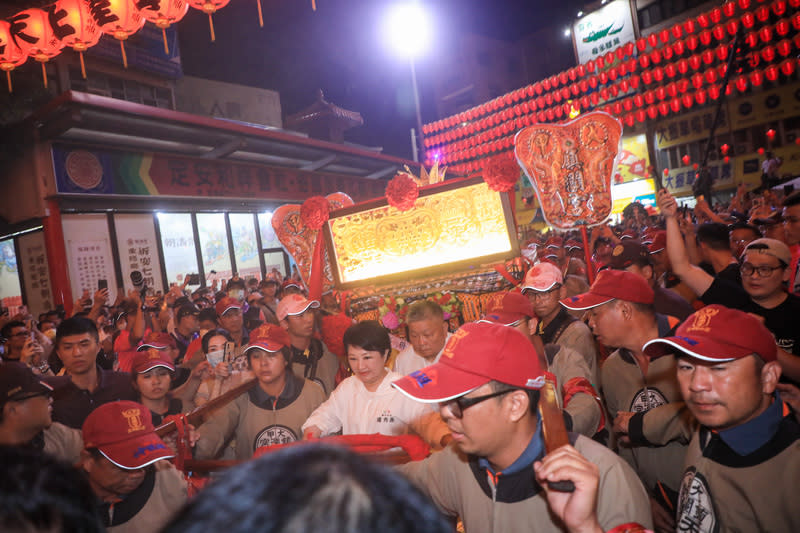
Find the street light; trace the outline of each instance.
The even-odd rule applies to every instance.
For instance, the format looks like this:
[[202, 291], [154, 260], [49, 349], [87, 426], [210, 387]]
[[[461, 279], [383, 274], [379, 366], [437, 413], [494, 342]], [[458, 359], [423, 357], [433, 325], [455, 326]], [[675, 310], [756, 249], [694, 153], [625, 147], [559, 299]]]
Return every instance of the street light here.
[[388, 36], [389, 43], [395, 53], [400, 56], [408, 59], [411, 71], [412, 85], [416, 116], [416, 138], [412, 133], [412, 150], [414, 162], [419, 162], [419, 153], [424, 151], [420, 102], [419, 93], [416, 76], [415, 59], [424, 53], [429, 46], [432, 34], [428, 14], [416, 0], [410, 2], [395, 4], [389, 9], [384, 26], [384, 35]]

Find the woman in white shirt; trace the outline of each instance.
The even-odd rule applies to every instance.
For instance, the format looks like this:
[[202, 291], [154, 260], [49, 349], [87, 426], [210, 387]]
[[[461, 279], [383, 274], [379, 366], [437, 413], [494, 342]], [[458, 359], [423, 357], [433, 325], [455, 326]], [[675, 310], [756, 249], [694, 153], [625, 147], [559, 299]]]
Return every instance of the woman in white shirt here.
[[364, 321], [349, 327], [345, 333], [344, 340], [349, 366], [354, 374], [341, 382], [326, 401], [313, 412], [302, 427], [305, 438], [316, 438], [333, 434], [340, 431], [344, 434], [367, 434], [400, 435], [412, 432], [420, 436], [434, 448], [440, 448], [449, 440], [450, 432], [438, 413], [433, 411], [425, 404], [412, 400], [391, 386], [391, 382], [404, 376], [391, 371], [385, 366], [391, 350], [390, 338], [386, 329], [376, 321]]

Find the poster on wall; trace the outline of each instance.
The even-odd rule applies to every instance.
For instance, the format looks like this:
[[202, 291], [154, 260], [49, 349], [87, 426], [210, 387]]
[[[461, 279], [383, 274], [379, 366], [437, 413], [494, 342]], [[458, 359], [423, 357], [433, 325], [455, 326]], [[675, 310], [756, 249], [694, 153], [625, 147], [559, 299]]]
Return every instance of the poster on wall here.
[[14, 315], [18, 312], [18, 307], [22, 304], [21, 291], [18, 274], [19, 270], [17, 257], [15, 252], [13, 239], [0, 241], [0, 302], [4, 308], [8, 308], [10, 317]]
[[153, 293], [163, 291], [162, 272], [152, 214], [115, 214], [114, 219], [123, 285], [125, 289], [125, 293], [134, 288], [129, 274], [134, 271], [141, 272], [146, 285]]
[[246, 279], [252, 277], [261, 278], [261, 270], [253, 215], [250, 213], [231, 213], [229, 216], [232, 238], [234, 246], [234, 253], [236, 260], [237, 270], [240, 276]]
[[573, 23], [572, 32], [578, 63], [584, 63], [605, 54], [626, 43], [635, 41], [632, 13], [629, 1], [625, 0], [616, 0], [607, 4], [603, 7], [578, 19]]
[[645, 134], [641, 134], [623, 138], [622, 143], [622, 147], [616, 173], [614, 177], [616, 183], [624, 183], [649, 177], [648, 169], [649, 161], [646, 138]]
[[232, 270], [226, 230], [225, 217], [223, 213], [204, 213], [196, 215], [201, 252], [207, 282], [212, 282], [216, 279], [229, 279], [232, 275]]
[[158, 213], [158, 218], [164, 258], [164, 267], [167, 275], [168, 283], [182, 285], [186, 274], [198, 273], [196, 253], [191, 219], [191, 215], [187, 213]]
[[99, 280], [106, 280], [109, 292], [108, 304], [113, 303], [116, 299], [119, 285], [115, 275], [106, 214], [83, 214], [81, 215], [64, 215], [63, 220], [63, 225], [72, 294], [75, 299], [81, 298], [86, 293], [90, 299], [98, 289]]
[[32, 315], [36, 318], [39, 314], [54, 309], [49, 272], [49, 268], [46, 251], [43, 231], [35, 231], [18, 237], [18, 247], [22, 269], [23, 281], [26, 291], [26, 303]]

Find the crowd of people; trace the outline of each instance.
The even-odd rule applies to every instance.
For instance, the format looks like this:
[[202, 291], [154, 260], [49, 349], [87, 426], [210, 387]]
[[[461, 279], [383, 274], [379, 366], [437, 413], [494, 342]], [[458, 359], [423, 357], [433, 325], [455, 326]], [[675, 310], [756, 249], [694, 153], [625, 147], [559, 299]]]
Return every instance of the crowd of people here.
[[[77, 300], [71, 317], [53, 310], [34, 319], [25, 312], [3, 319], [0, 373], [0, 450], [6, 470], [0, 481], [0, 531], [437, 531], [499, 532], [600, 531], [800, 531], [800, 516], [793, 507], [790, 484], [800, 469], [800, 191], [781, 198], [768, 191], [754, 196], [741, 186], [729, 204], [710, 206], [702, 199], [689, 211], [665, 190], [657, 192], [658, 215], [633, 205], [618, 225], [593, 227], [587, 255], [576, 233], [537, 235], [522, 246], [530, 267], [519, 285], [496, 297], [481, 319], [455, 328], [437, 303], [422, 297], [409, 306], [402, 328], [389, 332], [380, 321], [347, 319], [335, 347], [325, 329], [326, 317], [341, 315], [333, 295], [311, 300], [301, 280], [271, 275], [260, 281], [233, 277], [219, 289], [174, 286], [163, 296], [133, 290], [112, 304], [105, 288]], [[431, 451], [427, 458], [391, 468], [325, 442], [329, 435], [418, 436]], [[223, 473], [199, 480], [180, 471], [185, 460], [229, 460]], [[544, 413], [553, 407], [564, 422], [567, 444], [551, 448], [553, 430]]]

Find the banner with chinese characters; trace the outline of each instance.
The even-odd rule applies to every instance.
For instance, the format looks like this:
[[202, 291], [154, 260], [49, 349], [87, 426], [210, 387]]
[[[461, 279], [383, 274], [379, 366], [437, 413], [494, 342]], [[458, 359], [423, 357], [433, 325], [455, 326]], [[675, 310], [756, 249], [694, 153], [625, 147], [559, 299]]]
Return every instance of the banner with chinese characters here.
[[158, 195], [266, 199], [301, 201], [313, 195], [323, 195], [333, 191], [342, 191], [358, 201], [383, 196], [386, 185], [384, 181], [329, 173], [205, 159], [188, 158], [155, 153], [136, 153], [57, 144], [51, 148], [58, 192], [62, 193], [160, 196]]
[[[700, 140], [708, 139], [708, 134], [712, 125], [716, 108], [711, 106], [698, 111], [685, 113], [669, 118], [659, 119], [656, 123], [655, 139], [657, 149], [662, 150], [674, 146], [681, 145]], [[723, 105], [717, 131], [727, 133], [729, 128], [727, 106]]]
[[159, 259], [157, 242], [152, 214], [115, 214], [114, 219], [122, 278], [125, 293], [134, 288], [130, 278], [130, 273], [134, 271], [140, 271], [148, 288], [154, 292], [163, 291], [161, 268]]
[[21, 236], [17, 239], [23, 282], [25, 289], [27, 306], [34, 317], [53, 308], [53, 302], [49, 272], [49, 268], [46, 251], [43, 231], [35, 231]]
[[729, 104], [729, 110], [732, 129], [736, 130], [780, 120], [787, 118], [800, 116], [800, 83], [793, 83], [764, 90], [732, 100]]
[[116, 299], [118, 286], [115, 274], [106, 214], [85, 214], [83, 215], [65, 215], [62, 220], [72, 294], [75, 299], [81, 298], [85, 291], [91, 299], [98, 289], [98, 281], [102, 279], [107, 281], [109, 293], [109, 302], [113, 303]]
[[578, 58], [578, 63], [585, 63], [612, 50], [625, 43], [635, 41], [631, 4], [628, 0], [616, 0], [607, 4], [603, 7], [576, 20], [572, 26], [573, 41]]
[[[669, 175], [663, 177], [662, 179], [664, 186], [671, 193], [678, 196], [691, 194], [697, 171], [692, 166], [670, 169]], [[712, 188], [716, 190], [721, 189], [733, 188], [735, 185], [731, 164], [725, 164], [720, 161], [713, 161], [708, 164], [710, 174], [713, 180], [713, 184]]]

